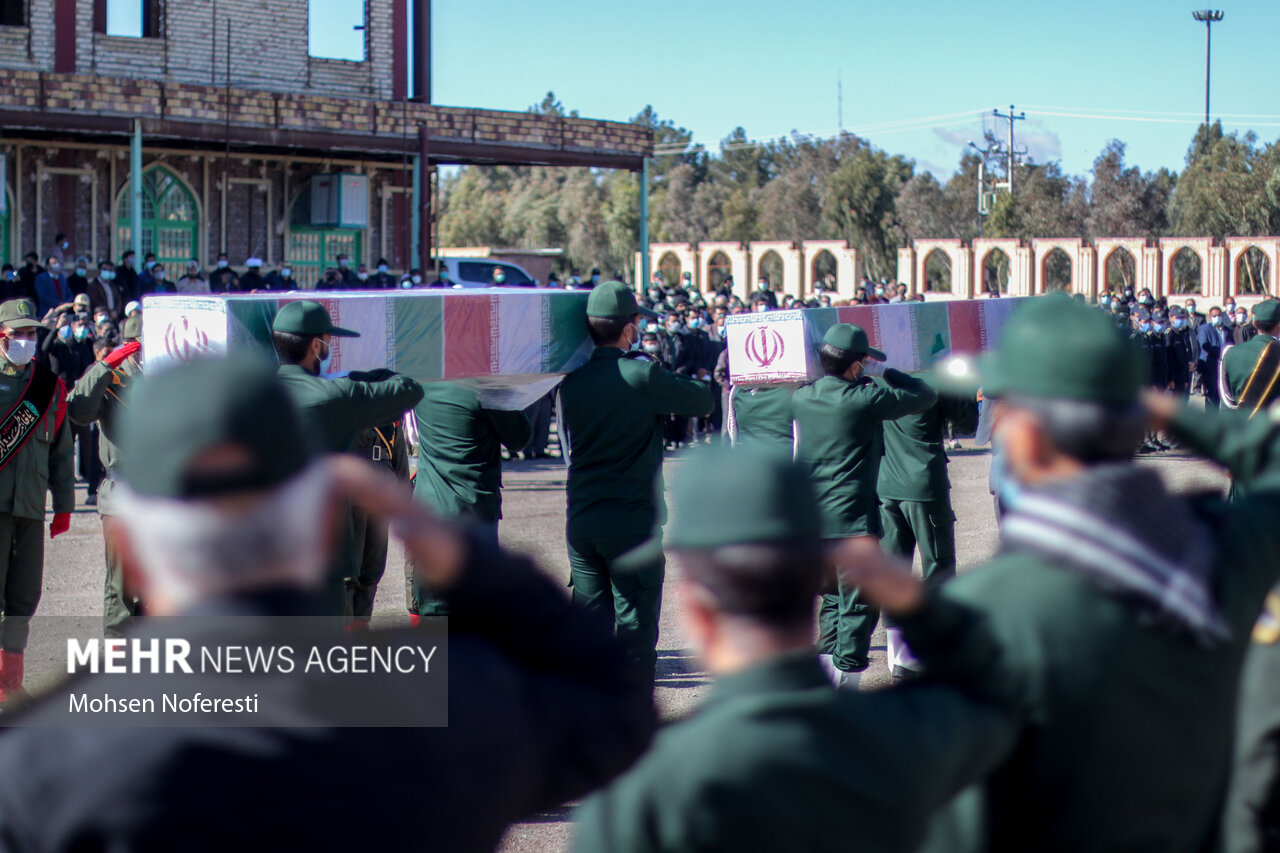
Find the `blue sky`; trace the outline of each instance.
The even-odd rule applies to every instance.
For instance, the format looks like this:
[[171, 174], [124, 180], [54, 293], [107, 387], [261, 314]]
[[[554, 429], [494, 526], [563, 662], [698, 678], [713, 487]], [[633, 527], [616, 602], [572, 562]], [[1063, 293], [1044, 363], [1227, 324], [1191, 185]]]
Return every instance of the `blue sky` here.
[[[586, 117], [626, 120], [649, 104], [712, 147], [739, 124], [755, 139], [797, 132], [827, 135], [838, 129], [837, 77], [843, 80], [843, 126], [943, 177], [951, 174], [968, 139], [980, 141], [984, 123], [1005, 130], [979, 114], [1014, 104], [1028, 117], [1016, 127], [1017, 140], [1038, 161], [1059, 160], [1070, 173], [1085, 173], [1109, 138], [1126, 141], [1128, 162], [1149, 170], [1179, 167], [1203, 110], [1205, 27], [1190, 16], [1196, 5], [1160, 0], [1038, 3], [989, 0], [985, 3], [820, 0], [611, 3], [583, 0], [433, 0], [433, 101], [440, 104], [523, 110], [549, 92]], [[1280, 139], [1280, 89], [1274, 84], [1275, 33], [1280, 32], [1280, 3], [1270, 0], [1231, 0], [1224, 21], [1213, 26], [1212, 112], [1230, 130], [1255, 130], [1262, 141]], [[349, 27], [359, 20], [359, 0], [311, 0], [314, 10], [323, 6], [325, 27], [312, 29], [312, 48], [333, 55], [360, 50], [362, 35]]]

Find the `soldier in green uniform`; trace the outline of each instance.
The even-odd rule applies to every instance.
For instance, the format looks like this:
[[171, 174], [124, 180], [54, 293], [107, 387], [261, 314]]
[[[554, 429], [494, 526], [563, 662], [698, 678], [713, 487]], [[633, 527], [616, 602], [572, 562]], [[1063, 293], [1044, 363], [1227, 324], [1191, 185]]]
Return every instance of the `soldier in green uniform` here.
[[[1224, 819], [1225, 849], [1230, 853], [1253, 853], [1280, 848], [1280, 677], [1280, 590], [1271, 590], [1261, 617], [1254, 629], [1242, 680], [1240, 713], [1236, 757]], [[1267, 300], [1254, 307], [1253, 324], [1258, 333], [1244, 343], [1229, 348], [1223, 360], [1226, 384], [1232, 399], [1240, 401], [1268, 345], [1275, 342], [1280, 328], [1280, 302]], [[1275, 396], [1275, 392], [1260, 398], [1263, 406], [1256, 417], [1267, 417]], [[1262, 369], [1253, 381], [1264, 388], [1274, 374]], [[1239, 484], [1233, 480], [1229, 497], [1234, 501], [1244, 496]], [[1255, 405], [1249, 405], [1243, 416], [1250, 416]]]
[[[863, 328], [843, 323], [832, 326], [824, 337], [819, 354], [825, 377], [796, 391], [791, 401], [797, 434], [795, 458], [813, 479], [824, 518], [823, 537], [829, 539], [882, 536], [876, 486], [883, 449], [883, 422], [928, 410], [936, 402], [937, 394], [925, 381], [888, 368], [880, 380], [866, 375], [868, 360], [885, 361], [885, 354], [871, 346]], [[824, 595], [820, 615], [819, 648], [839, 685], [855, 688], [868, 663], [871, 636], [878, 620], [877, 610], [857, 596], [857, 591], [841, 581], [836, 592]]]
[[[811, 481], [789, 458], [749, 448], [707, 451], [676, 474], [673, 518], [666, 545], [679, 553], [683, 575], [680, 602], [682, 621], [703, 663], [717, 679], [703, 705], [690, 718], [667, 728], [635, 767], [578, 811], [574, 848], [581, 853], [600, 851], [862, 851], [904, 853], [917, 849], [931, 813], [1000, 760], [1016, 732], [1016, 721], [988, 694], [986, 673], [996, 665], [994, 641], [970, 615], [929, 598], [907, 570], [891, 577], [906, 584], [892, 599], [877, 596], [896, 613], [930, 665], [945, 668], [962, 690], [917, 684], [871, 693], [832, 689], [813, 648], [815, 602], [829, 568], [825, 544], [819, 537], [822, 517]], [[867, 561], [890, 562], [872, 546], [870, 557], [861, 551], [849, 567], [860, 570]]]
[[791, 456], [794, 440], [793, 418], [790, 400], [796, 388], [790, 385], [765, 385], [749, 387], [734, 386], [729, 393], [729, 433], [731, 442], [736, 446], [752, 446], [769, 447]]
[[[531, 433], [531, 422], [523, 411], [504, 411], [483, 407], [473, 390], [454, 382], [437, 382], [426, 386], [424, 398], [414, 410], [419, 432], [418, 451], [418, 470], [415, 486], [415, 496], [443, 518], [457, 519], [475, 526], [484, 540], [495, 547], [498, 543], [498, 527], [501, 517], [502, 447], [513, 454], [526, 447]], [[423, 617], [446, 615], [445, 605], [419, 582], [414, 583], [414, 595], [418, 615]]]
[[[1245, 342], [1229, 348], [1223, 360], [1226, 383], [1233, 399], [1240, 401], [1248, 381], [1268, 344], [1274, 343], [1280, 330], [1280, 300], [1266, 300], [1254, 307], [1253, 324], [1258, 333]], [[1260, 376], [1264, 386], [1273, 376]], [[1279, 385], [1272, 393], [1273, 398], [1280, 389]]]
[[[388, 547], [388, 526], [360, 507], [353, 507], [352, 518], [354, 549], [357, 556], [358, 573], [346, 580], [351, 630], [363, 630], [369, 627], [378, 586], [385, 572]], [[368, 460], [374, 467], [393, 474], [406, 483], [410, 477], [407, 445], [400, 420], [363, 431], [354, 454]]]
[[632, 660], [650, 680], [654, 675], [660, 604], [665, 562], [660, 554], [645, 567], [619, 572], [613, 571], [614, 560], [648, 539], [655, 527], [665, 523], [665, 506], [662, 499], [663, 415], [707, 416], [715, 403], [707, 382], [676, 375], [643, 353], [631, 353], [640, 344], [640, 315], [656, 318], [657, 314], [638, 305], [634, 292], [621, 282], [607, 282], [592, 289], [587, 305], [587, 325], [595, 348], [588, 363], [569, 374], [559, 388], [560, 437], [568, 459], [566, 531], [574, 601], [611, 619]]
[[[953, 578], [956, 572], [955, 517], [951, 504], [947, 454], [944, 449], [945, 426], [954, 423], [957, 433], [970, 433], [976, 429], [976, 408], [957, 395], [940, 393], [936, 404], [922, 412], [884, 422], [884, 453], [877, 482], [883, 538], [881, 544], [885, 551], [910, 561], [917, 548], [920, 553], [923, 579], [927, 585], [934, 586]], [[886, 624], [888, 667], [895, 678], [912, 676], [912, 660], [895, 625]], [[936, 388], [936, 382], [926, 375], [923, 379]]]
[[[941, 587], [940, 596], [986, 615], [1002, 647], [1001, 665], [992, 672], [1016, 691], [1027, 714], [1016, 747], [981, 787], [989, 850], [1052, 851], [1111, 850], [1194, 851], [1211, 846], [1229, 770], [1240, 672], [1250, 629], [1280, 568], [1275, 556], [1280, 548], [1280, 422], [1199, 411], [1160, 391], [1139, 396], [1146, 379], [1143, 352], [1097, 313], [1052, 296], [1036, 300], [1016, 312], [977, 378], [987, 396], [998, 400], [996, 439], [1007, 463], [1001, 550], [994, 559]], [[1147, 428], [1169, 429], [1187, 448], [1229, 468], [1249, 494], [1229, 507], [1216, 497], [1179, 496], [1168, 492], [1158, 472], [1130, 458]], [[937, 849], [959, 850], [954, 840]]]
[[103, 607], [103, 632], [106, 637], [120, 637], [132, 626], [139, 610], [136, 596], [125, 589], [122, 559], [112, 528], [115, 523], [116, 511], [112, 500], [119, 458], [116, 421], [120, 413], [127, 387], [141, 372], [140, 343], [142, 320], [140, 314], [127, 317], [122, 326], [123, 345], [113, 350], [108, 342], [102, 341], [102, 350], [95, 342], [95, 353], [99, 357], [77, 382], [68, 398], [68, 416], [73, 423], [83, 426], [98, 423], [100, 432], [99, 453], [106, 475], [99, 489], [98, 511], [102, 522], [105, 547], [105, 573]]
[[[300, 413], [307, 433], [321, 453], [346, 453], [352, 451], [364, 430], [397, 420], [422, 400], [423, 387], [411, 378], [384, 369], [350, 374], [344, 378], [330, 379], [321, 376], [330, 356], [330, 338], [335, 337], [359, 337], [357, 332], [334, 326], [324, 305], [310, 300], [301, 300], [285, 304], [274, 318], [272, 330], [273, 344], [280, 361], [279, 377]], [[359, 577], [359, 568], [355, 548], [353, 522], [348, 522], [334, 553], [331, 582], [335, 608], [347, 611], [346, 579]]]
[[23, 655], [28, 639], [30, 621], [36, 610], [42, 591], [46, 494], [51, 494], [54, 517], [49, 529], [50, 539], [68, 530], [74, 503], [74, 476], [71, 429], [65, 422], [67, 389], [60, 378], [33, 360], [37, 347], [36, 330], [41, 327], [33, 300], [16, 299], [0, 303], [0, 414], [0, 502], [0, 702], [23, 697]]

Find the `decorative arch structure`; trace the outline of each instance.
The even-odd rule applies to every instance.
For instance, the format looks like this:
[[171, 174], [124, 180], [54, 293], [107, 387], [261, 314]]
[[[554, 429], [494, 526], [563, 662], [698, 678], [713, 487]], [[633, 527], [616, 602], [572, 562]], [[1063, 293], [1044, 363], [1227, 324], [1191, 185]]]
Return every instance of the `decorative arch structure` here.
[[747, 251], [740, 242], [705, 242], [698, 245], [700, 282], [705, 282], [705, 287], [710, 287], [711, 281], [710, 268], [712, 260], [718, 252], [729, 259], [731, 274], [734, 284], [733, 293], [745, 300], [754, 288]]
[[842, 298], [852, 298], [856, 289], [857, 252], [844, 240], [831, 240], [829, 241], [805, 241], [801, 242], [802, 268], [802, 291], [806, 298], [814, 293], [814, 264], [820, 254], [827, 251], [834, 259], [836, 264], [837, 294]]
[[[188, 260], [201, 258], [200, 240], [204, 219], [199, 195], [179, 172], [158, 161], [145, 167], [142, 174], [143, 192], [142, 253], [154, 252], [160, 262], [175, 269], [183, 269]], [[112, 257], [116, 257], [131, 245], [131, 214], [130, 181], [127, 177], [116, 193], [112, 208], [115, 219]]]
[[769, 282], [775, 291], [800, 297], [803, 293], [801, 252], [792, 241], [756, 241], [748, 244], [750, 252], [752, 276], [750, 284], [752, 288], [762, 271], [761, 266], [764, 257], [771, 252], [776, 253], [782, 260], [784, 272], [783, 291], [777, 291], [777, 282]]
[[1094, 278], [1093, 250], [1091, 246], [1086, 246], [1081, 238], [1046, 238], [1032, 240], [1033, 270], [1033, 294], [1037, 295], [1045, 293], [1045, 260], [1054, 249], [1061, 249], [1071, 261], [1071, 277], [1068, 288], [1069, 293], [1079, 293], [1090, 299], [1096, 298], [1096, 290]]
[[970, 298], [981, 298], [985, 296], [984, 292], [983, 271], [986, 258], [994, 251], [999, 250], [1008, 257], [1010, 264], [1010, 272], [1007, 284], [1007, 296], [1029, 295], [1031, 286], [1030, 250], [1022, 245], [1021, 240], [1016, 238], [978, 238], [972, 242], [972, 259], [973, 271]]
[[[668, 254], [673, 255], [679, 262], [682, 273], [687, 272], [691, 274], [695, 288], [702, 290], [703, 286], [702, 282], [710, 280], [699, 276], [698, 254], [696, 245], [689, 243], [655, 243], [649, 245], [650, 265], [650, 270], [656, 272], [659, 268], [660, 261]], [[678, 282], [666, 282], [667, 286], [678, 285]]]
[[1098, 238], [1094, 242], [1097, 266], [1096, 272], [1097, 292], [1101, 292], [1106, 285], [1106, 269], [1108, 260], [1118, 249], [1124, 249], [1134, 258], [1135, 266], [1134, 293], [1148, 287], [1154, 295], [1157, 291], [1161, 275], [1160, 253], [1158, 248], [1151, 246], [1145, 238], [1116, 238]]
[[1212, 238], [1162, 238], [1159, 242], [1159, 247], [1162, 258], [1162, 279], [1159, 287], [1152, 290], [1154, 297], [1169, 296], [1173, 282], [1172, 269], [1174, 258], [1183, 248], [1187, 248], [1199, 257], [1201, 264], [1201, 296], [1221, 299], [1226, 293], [1226, 248], [1212, 246]]
[[1265, 284], [1267, 293], [1274, 297], [1280, 294], [1280, 237], [1230, 237], [1224, 238], [1227, 266], [1227, 289], [1226, 293], [1234, 297], [1241, 293], [1238, 269], [1240, 257], [1251, 247], [1256, 247], [1264, 254], [1268, 262], [1268, 273]]
[[903, 282], [908, 285], [909, 292], [913, 294], [920, 292], [927, 281], [926, 265], [928, 257], [935, 251], [941, 251], [946, 255], [950, 263], [951, 273], [951, 295], [960, 298], [971, 298], [973, 294], [973, 277], [970, 265], [972, 253], [959, 239], [926, 239], [914, 241], [914, 270], [912, 280]]

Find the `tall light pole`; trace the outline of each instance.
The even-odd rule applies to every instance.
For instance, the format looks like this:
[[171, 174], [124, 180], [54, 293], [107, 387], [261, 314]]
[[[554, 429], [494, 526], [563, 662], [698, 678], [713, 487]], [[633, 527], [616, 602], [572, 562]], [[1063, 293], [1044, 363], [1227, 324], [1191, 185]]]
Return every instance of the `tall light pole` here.
[[1206, 10], [1193, 11], [1193, 18], [1206, 24], [1205, 98], [1205, 118], [1204, 123], [1208, 126], [1210, 119], [1210, 59], [1211, 29], [1212, 23], [1221, 21], [1225, 13], [1219, 10]]

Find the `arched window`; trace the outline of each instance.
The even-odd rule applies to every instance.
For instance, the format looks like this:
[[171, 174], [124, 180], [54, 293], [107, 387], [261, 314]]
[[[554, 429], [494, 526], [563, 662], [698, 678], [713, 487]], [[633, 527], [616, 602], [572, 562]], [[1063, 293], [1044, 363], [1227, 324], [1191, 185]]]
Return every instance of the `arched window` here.
[[291, 263], [294, 277], [302, 287], [311, 288], [318, 283], [326, 269], [337, 267], [337, 255], [344, 253], [349, 256], [352, 270], [361, 262], [362, 230], [313, 226], [309, 224], [311, 207], [310, 189], [307, 185], [297, 197], [290, 209], [290, 226], [286, 258]]
[[[142, 253], [154, 252], [159, 262], [173, 269], [180, 269], [190, 259], [199, 257], [198, 251], [199, 217], [195, 198], [174, 172], [163, 166], [156, 165], [144, 171], [142, 181]], [[131, 186], [127, 183], [117, 198], [117, 245], [122, 253], [132, 246], [131, 215]]]

